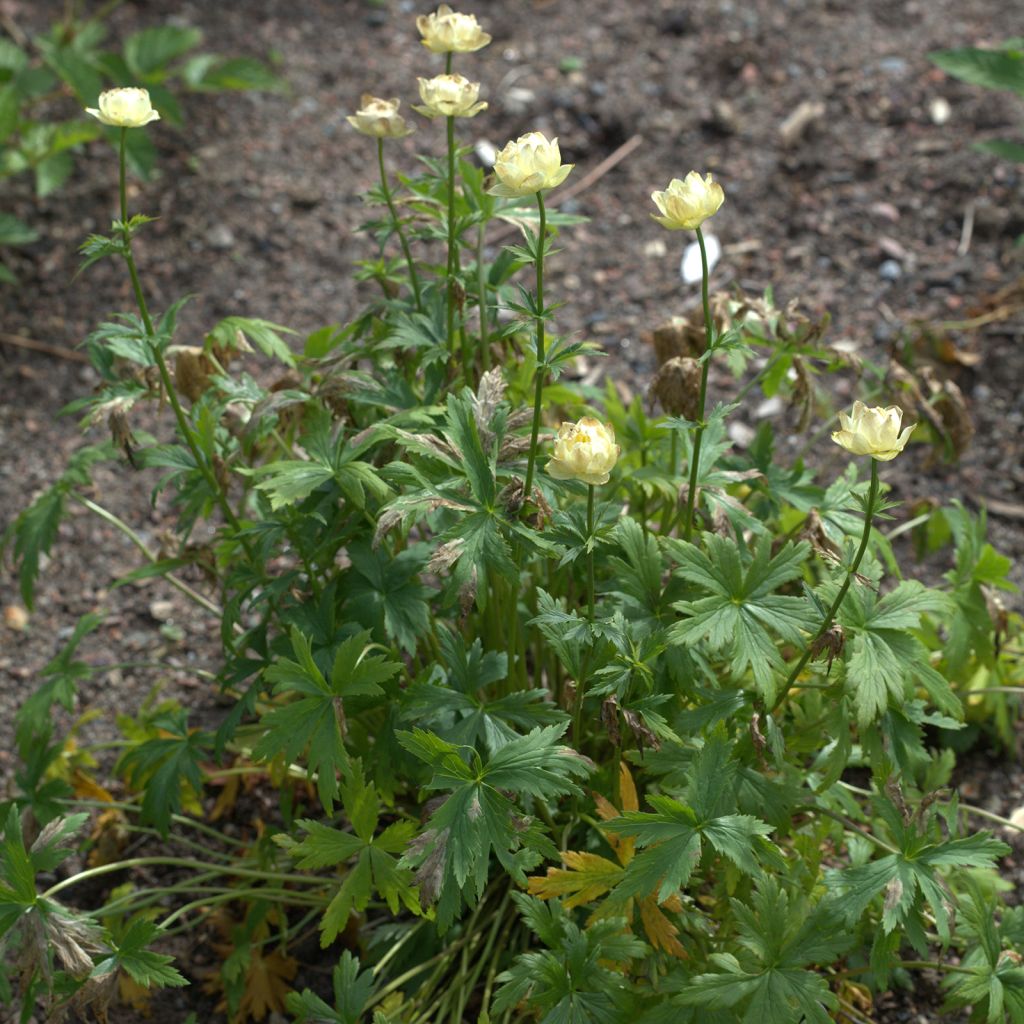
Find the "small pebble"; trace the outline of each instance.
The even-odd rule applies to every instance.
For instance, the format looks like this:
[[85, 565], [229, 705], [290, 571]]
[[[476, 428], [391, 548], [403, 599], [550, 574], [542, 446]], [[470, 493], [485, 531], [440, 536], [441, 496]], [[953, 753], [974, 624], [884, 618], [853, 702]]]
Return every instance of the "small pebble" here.
[[880, 264], [878, 273], [883, 280], [890, 281], [895, 281], [901, 278], [903, 273], [903, 269], [900, 263], [893, 259], [887, 259]]
[[149, 612], [152, 618], [159, 622], [163, 622], [171, 618], [174, 613], [174, 603], [168, 600], [155, 600], [149, 604]]
[[206, 242], [211, 248], [219, 250], [226, 250], [232, 248], [235, 243], [235, 236], [229, 227], [219, 222], [208, 230], [205, 237]]
[[[699, 244], [695, 242], [687, 246], [680, 267], [680, 274], [685, 283], [701, 282], [702, 276], [702, 264]], [[709, 273], [713, 270], [721, 254], [721, 246], [717, 236], [710, 234], [705, 234], [704, 239]]]
[[27, 610], [20, 605], [16, 604], [4, 606], [3, 613], [3, 618], [7, 627], [13, 630], [22, 631], [28, 626], [29, 616]]

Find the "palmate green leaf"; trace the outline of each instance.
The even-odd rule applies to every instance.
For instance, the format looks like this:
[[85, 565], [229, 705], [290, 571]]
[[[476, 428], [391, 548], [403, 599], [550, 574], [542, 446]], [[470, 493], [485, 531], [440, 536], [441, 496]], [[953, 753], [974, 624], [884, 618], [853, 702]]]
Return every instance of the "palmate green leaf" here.
[[705, 1007], [709, 1009], [734, 1009], [742, 1024], [792, 1024], [795, 1020], [810, 1024], [831, 1024], [832, 1018], [828, 1011], [837, 1009], [839, 1005], [825, 978], [806, 967], [822, 968], [837, 959], [852, 943], [852, 936], [841, 928], [839, 919], [826, 903], [810, 908], [805, 898], [791, 899], [773, 878], [767, 877], [761, 881], [749, 901], [731, 900], [732, 910], [737, 923], [739, 948], [736, 954], [725, 952], [711, 954], [710, 960], [719, 971], [702, 974], [690, 980], [672, 1000], [673, 1005]]
[[186, 986], [190, 982], [172, 965], [174, 957], [154, 952], [146, 948], [164, 933], [154, 924], [143, 918], [137, 918], [128, 927], [121, 936], [111, 938], [112, 954], [99, 960], [89, 976], [94, 979], [101, 979], [118, 970], [123, 970], [137, 984], [147, 989]]
[[208, 334], [207, 340], [221, 347], [233, 349], [238, 347], [236, 335], [240, 334], [250, 341], [265, 354], [288, 366], [294, 366], [295, 358], [287, 343], [281, 335], [295, 333], [292, 329], [266, 320], [237, 316], [231, 316], [220, 321]]
[[117, 453], [111, 441], [100, 444], [83, 446], [72, 455], [63, 474], [8, 526], [0, 539], [0, 556], [12, 540], [15, 561], [19, 563], [19, 580], [21, 597], [29, 610], [34, 610], [34, 587], [39, 574], [42, 556], [50, 552], [65, 511], [68, 492], [79, 486], [90, 485], [92, 467], [99, 462], [116, 459]]
[[38, 232], [14, 216], [5, 212], [0, 212], [0, 245], [20, 246], [29, 244], [38, 238]]
[[189, 730], [185, 710], [176, 710], [156, 717], [151, 724], [168, 735], [150, 739], [128, 749], [118, 762], [119, 769], [125, 772], [131, 786], [144, 791], [140, 814], [143, 821], [153, 824], [164, 838], [168, 835], [172, 815], [182, 807], [182, 786], [188, 786], [197, 797], [202, 791], [202, 762], [208, 758], [214, 735], [202, 730]]
[[[512, 893], [523, 917], [549, 949], [521, 954], [510, 968], [498, 976], [499, 987], [492, 1006], [495, 1015], [510, 1010], [524, 1003], [536, 1012], [541, 1024], [621, 1024], [633, 1002], [634, 987], [627, 978], [629, 961], [649, 955], [650, 947], [630, 934], [624, 920], [615, 918], [590, 922], [585, 930], [569, 919], [556, 900], [547, 904], [521, 893]], [[614, 965], [627, 966], [627, 971], [617, 970]]]
[[711, 594], [706, 598], [675, 603], [674, 607], [686, 616], [669, 629], [669, 643], [693, 646], [705, 641], [712, 652], [726, 654], [735, 674], [750, 672], [760, 693], [769, 701], [774, 698], [775, 680], [785, 669], [775, 636], [788, 643], [802, 644], [804, 632], [815, 625], [814, 610], [805, 599], [772, 593], [777, 588], [799, 577], [809, 552], [809, 545], [788, 543], [772, 558], [770, 536], [759, 538], [752, 554], [741, 552], [736, 543], [714, 534], [703, 534], [707, 552], [679, 540], [668, 545], [678, 564], [677, 575]]
[[36, 905], [38, 899], [35, 882], [36, 870], [24, 842], [19, 812], [15, 805], [9, 809], [0, 844], [0, 937], [4, 936], [18, 921], [26, 910]]
[[916, 682], [924, 687], [935, 704], [943, 713], [958, 719], [962, 717], [962, 709], [947, 680], [931, 666], [927, 649], [910, 631], [919, 627], [922, 614], [948, 615], [952, 610], [952, 602], [945, 594], [925, 587], [916, 580], [902, 581], [891, 593], [880, 598], [867, 587], [854, 586], [848, 593], [837, 617], [847, 635], [846, 681], [853, 694], [859, 724], [863, 728], [876, 719], [892, 701], [899, 707], [908, 699], [907, 682]]
[[265, 678], [274, 685], [274, 695], [297, 694], [298, 699], [270, 711], [262, 717], [260, 724], [264, 731], [253, 750], [254, 759], [261, 760], [281, 756], [287, 761], [294, 761], [305, 751], [309, 771], [316, 776], [318, 795], [328, 814], [333, 813], [333, 804], [338, 792], [338, 773], [349, 764], [344, 742], [344, 700], [351, 698], [384, 696], [380, 683], [388, 682], [402, 666], [380, 654], [373, 654], [368, 630], [346, 639], [337, 649], [329, 681], [314, 660], [309, 640], [296, 628], [291, 633], [292, 648], [297, 660], [281, 658], [265, 670]]
[[754, 816], [735, 813], [738, 764], [732, 759], [727, 741], [719, 734], [707, 741], [694, 760], [684, 802], [668, 796], [652, 796], [647, 799], [656, 812], [629, 812], [604, 824], [608, 831], [636, 837], [636, 847], [642, 850], [629, 865], [622, 881], [615, 891], [621, 897], [646, 896], [656, 892], [659, 903], [669, 898], [687, 883], [703, 852], [705, 841], [747, 875], [756, 872], [762, 860], [777, 861], [776, 849], [765, 839], [774, 829]]
[[442, 739], [460, 746], [476, 746], [481, 743], [492, 754], [519, 735], [522, 730], [565, 722], [566, 715], [550, 703], [547, 692], [541, 689], [518, 691], [491, 698], [486, 691], [488, 686], [505, 678], [507, 671], [507, 654], [484, 650], [478, 638], [467, 648], [461, 635], [442, 626], [438, 633], [448, 685], [442, 686], [434, 682], [418, 683], [409, 688], [402, 701], [402, 719], [432, 728]]
[[[406, 858], [421, 865], [421, 874], [431, 873], [430, 888], [442, 895], [442, 924], [454, 916], [454, 896], [468, 884], [479, 898], [486, 886], [492, 849], [504, 869], [525, 885], [524, 867], [516, 854], [525, 845], [539, 841], [514, 804], [514, 797], [547, 799], [581, 792], [573, 779], [588, 775], [593, 765], [560, 741], [565, 725], [538, 728], [507, 743], [485, 762], [475, 750], [458, 747], [423, 729], [397, 733], [398, 743], [433, 770], [425, 788], [453, 791], [434, 813], [415, 851]], [[544, 851], [556, 854], [549, 842]]]
[[373, 991], [375, 974], [369, 969], [360, 972], [360, 961], [346, 949], [332, 972], [334, 1007], [330, 1007], [318, 996], [306, 989], [301, 993], [289, 993], [286, 997], [286, 1009], [295, 1016], [296, 1024], [359, 1024], [363, 1019], [363, 1010]]
[[84, 638], [102, 623], [102, 616], [94, 613], [87, 613], [78, 620], [72, 633], [62, 649], [42, 670], [43, 680], [35, 692], [26, 699], [16, 713], [16, 739], [19, 750], [24, 753], [30, 744], [49, 732], [51, 709], [58, 703], [67, 711], [72, 711], [78, 683], [91, 677], [94, 668], [73, 656]]
[[897, 851], [863, 865], [844, 870], [827, 872], [826, 883], [835, 896], [832, 905], [851, 925], [856, 923], [876, 898], [884, 894], [882, 925], [886, 935], [900, 927], [923, 940], [922, 902], [927, 903], [942, 941], [948, 944], [951, 936], [948, 890], [940, 874], [943, 869], [992, 867], [998, 858], [1009, 852], [1009, 847], [985, 833], [946, 840], [941, 839], [933, 808], [923, 823], [905, 820], [890, 799], [879, 797], [874, 802], [875, 814], [887, 825]]
[[970, 894], [961, 899], [960, 910], [963, 920], [963, 931], [972, 939], [967, 950], [960, 960], [958, 970], [945, 975], [942, 983], [947, 992], [947, 1009], [974, 1007], [973, 1019], [991, 1024], [1003, 1024], [1007, 1019], [1013, 1024], [1024, 1023], [1024, 965], [1020, 961], [1021, 938], [1007, 922], [1020, 910], [1004, 910], [1002, 922], [998, 920], [997, 906], [982, 895], [977, 885], [969, 884]]
[[130, 35], [125, 42], [123, 50], [125, 62], [130, 71], [140, 79], [148, 81], [157, 73], [165, 71], [168, 64], [198, 45], [202, 39], [202, 34], [197, 28], [162, 25], [145, 29]]
[[426, 561], [425, 544], [407, 548], [393, 557], [384, 546], [374, 549], [368, 541], [359, 541], [347, 547], [353, 570], [342, 581], [341, 591], [346, 598], [348, 611], [360, 624], [375, 629], [380, 640], [393, 641], [410, 654], [414, 653], [422, 639], [431, 629], [428, 599], [430, 593], [420, 581], [419, 575]]
[[256, 487], [267, 494], [274, 510], [290, 505], [305, 498], [322, 485], [333, 480], [347, 499], [359, 509], [365, 508], [367, 491], [381, 501], [390, 494], [390, 489], [370, 464], [361, 458], [380, 438], [375, 430], [365, 431], [351, 439], [336, 429], [329, 412], [322, 406], [314, 404], [305, 407], [308, 424], [300, 442], [310, 457], [309, 461], [294, 459], [278, 460], [259, 467], [252, 472], [258, 480]]
[[661, 606], [662, 592], [663, 557], [655, 535], [646, 535], [638, 522], [631, 517], [622, 517], [612, 533], [612, 538], [620, 547], [623, 557], [613, 556], [608, 559], [614, 590], [634, 609], [651, 618], [658, 618], [663, 610]]
[[928, 55], [931, 61], [947, 73], [971, 84], [993, 89], [1009, 90], [1024, 96], [1024, 53], [1019, 49], [1007, 47], [1001, 50], [989, 50], [972, 47], [933, 52]]
[[979, 142], [974, 144], [975, 149], [993, 154], [1004, 159], [1019, 163], [1024, 163], [1024, 144], [1005, 139], [994, 139]]
[[306, 834], [300, 842], [282, 832], [274, 840], [296, 858], [298, 868], [319, 869], [346, 864], [354, 857], [357, 862], [348, 868], [320, 923], [322, 948], [328, 946], [346, 926], [351, 913], [365, 910], [375, 891], [382, 896], [393, 914], [398, 914], [402, 904], [412, 913], [420, 914], [418, 895], [411, 885], [411, 873], [398, 865], [396, 855], [404, 851], [417, 830], [416, 822], [396, 821], [375, 835], [379, 823], [380, 803], [376, 788], [364, 778], [361, 763], [357, 760], [351, 763], [348, 776], [341, 788], [342, 804], [354, 831], [350, 833], [313, 820], [299, 819], [296, 824]]

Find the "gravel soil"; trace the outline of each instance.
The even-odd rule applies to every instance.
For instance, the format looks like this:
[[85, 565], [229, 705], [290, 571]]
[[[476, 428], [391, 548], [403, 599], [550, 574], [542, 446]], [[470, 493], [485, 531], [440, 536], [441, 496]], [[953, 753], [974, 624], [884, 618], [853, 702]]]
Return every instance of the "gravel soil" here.
[[[654, 326], [699, 304], [698, 288], [680, 281], [683, 233], [667, 234], [650, 220], [650, 192], [693, 169], [713, 172], [728, 196], [712, 226], [724, 250], [712, 283], [797, 301], [810, 316], [832, 315], [829, 339], [878, 362], [907, 347], [962, 393], [975, 436], [958, 461], [946, 462], [918, 446], [886, 475], [904, 503], [896, 523], [924, 502], [959, 500], [974, 510], [988, 506], [992, 542], [1015, 563], [1014, 580], [1024, 584], [1024, 246], [1022, 169], [971, 149], [978, 138], [1021, 136], [1024, 102], [950, 80], [926, 59], [932, 49], [999, 42], [1008, 32], [1006, 0], [586, 0], [479, 0], [471, 6], [495, 40], [484, 52], [459, 56], [456, 70], [482, 81], [488, 112], [459, 126], [462, 142], [498, 146], [530, 129], [557, 136], [577, 182], [624, 146], [629, 154], [560, 205], [591, 220], [562, 234], [548, 292], [565, 300], [557, 326], [600, 343], [609, 358], [580, 372], [590, 379], [605, 371], [626, 394], [644, 392], [657, 365], [649, 337]], [[252, 0], [223, 2], [121, 3], [109, 22], [115, 37], [170, 20], [203, 28], [207, 47], [229, 55], [277, 56], [291, 92], [186, 96], [186, 128], [150, 127], [161, 158], [153, 180], [132, 185], [131, 208], [160, 216], [139, 238], [138, 261], [155, 309], [191, 293], [177, 340], [193, 344], [223, 315], [259, 316], [305, 332], [352, 317], [368, 294], [351, 281], [356, 260], [376, 255], [372, 242], [355, 231], [366, 215], [358, 194], [377, 180], [374, 146], [344, 123], [364, 91], [416, 101], [415, 76], [440, 73], [443, 60], [418, 45], [412, 0]], [[102, 262], [74, 280], [79, 242], [116, 216], [116, 157], [104, 144], [94, 143], [66, 188], [39, 202], [23, 180], [3, 181], [2, 206], [39, 227], [41, 240], [7, 259], [21, 283], [0, 293], [0, 528], [57, 475], [83, 439], [73, 418], [55, 414], [97, 383], [89, 366], [14, 345], [11, 335], [73, 349], [110, 312], [131, 308], [130, 286], [120, 267]], [[217, 714], [201, 670], [217, 670], [217, 623], [160, 582], [111, 589], [112, 581], [138, 564], [125, 536], [83, 507], [73, 507], [39, 585], [35, 610], [25, 617], [9, 565], [0, 569], [0, 777], [13, 773], [12, 714], [84, 613], [97, 610], [105, 619], [79, 651], [90, 665], [115, 665], [82, 686], [77, 713], [131, 711], [154, 692], [180, 698], [203, 716]], [[98, 470], [94, 499], [117, 513], [155, 550], [172, 521], [165, 500], [150, 501], [153, 479], [122, 464]], [[978, 750], [965, 764], [963, 784], [988, 809], [1005, 814], [1024, 803], [1024, 777], [1017, 762]], [[873, 1019], [889, 1024], [938, 1020], [935, 994], [923, 990], [877, 1003]], [[415, 152], [441, 153], [443, 131], [419, 118], [417, 133], [388, 147], [392, 169], [413, 172]], [[0, 0], [7, 24], [32, 33], [62, 13], [57, 0]], [[222, 1019], [195, 999], [195, 988], [159, 996], [153, 1020], [170, 1024], [194, 1008], [203, 1022]], [[747, 412], [748, 422], [774, 415], [788, 444], [803, 445], [786, 410], [770, 405]], [[848, 401], [852, 381], [842, 376], [829, 383], [839, 403]], [[809, 452], [812, 461], [832, 458], [821, 433]], [[990, 322], [972, 331], [948, 325], [988, 314]], [[169, 437], [167, 413], [141, 426]], [[1006, 870], [1020, 883], [1021, 845]], [[74, 116], [70, 99], [53, 107], [58, 116]]]

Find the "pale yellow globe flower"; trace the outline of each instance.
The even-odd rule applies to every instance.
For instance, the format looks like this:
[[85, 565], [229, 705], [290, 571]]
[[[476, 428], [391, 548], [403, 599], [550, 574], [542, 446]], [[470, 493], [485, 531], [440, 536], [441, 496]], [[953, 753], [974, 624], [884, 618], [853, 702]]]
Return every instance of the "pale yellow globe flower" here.
[[98, 100], [98, 108], [85, 108], [85, 111], [107, 125], [118, 127], [141, 127], [160, 118], [160, 114], [152, 107], [148, 90], [141, 88], [124, 87], [105, 91], [100, 94]]
[[562, 480], [576, 479], [591, 485], [602, 485], [607, 483], [621, 451], [620, 445], [615, 444], [614, 428], [590, 417], [584, 417], [576, 423], [563, 422], [556, 437], [553, 454], [546, 467], [546, 472], [555, 479]]
[[492, 37], [481, 29], [474, 15], [455, 12], [446, 4], [441, 4], [435, 13], [417, 17], [416, 23], [424, 46], [436, 53], [463, 52], [475, 52], [491, 42]]
[[418, 78], [419, 88], [422, 104], [412, 108], [428, 118], [443, 117], [471, 117], [488, 107], [486, 102], [478, 102], [480, 83], [470, 81], [458, 74], [442, 74], [430, 79]]
[[366, 135], [378, 138], [400, 138], [411, 134], [414, 130], [399, 113], [400, 100], [396, 98], [384, 99], [367, 94], [363, 94], [360, 101], [361, 106], [354, 115], [347, 116], [346, 120], [358, 131]]
[[723, 188], [713, 180], [710, 173], [703, 178], [695, 171], [690, 171], [684, 180], [672, 179], [667, 190], [652, 193], [652, 199], [662, 215], [650, 215], [659, 223], [671, 230], [696, 229], [707, 219], [716, 213], [724, 201]]
[[903, 413], [899, 407], [868, 407], [856, 400], [850, 414], [839, 413], [841, 430], [831, 433], [832, 440], [855, 455], [869, 455], [878, 461], [890, 461], [902, 452], [916, 424], [900, 429]]
[[531, 132], [507, 144], [497, 156], [494, 167], [498, 182], [489, 189], [490, 194], [508, 198], [520, 197], [551, 189], [562, 183], [574, 167], [570, 164], [562, 164], [557, 138], [549, 141], [541, 132]]

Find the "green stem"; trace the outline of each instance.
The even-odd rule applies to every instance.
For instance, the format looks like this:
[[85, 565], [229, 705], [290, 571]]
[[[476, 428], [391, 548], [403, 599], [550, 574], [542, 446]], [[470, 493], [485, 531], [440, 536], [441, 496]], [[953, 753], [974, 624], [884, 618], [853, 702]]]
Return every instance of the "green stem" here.
[[480, 339], [480, 347], [483, 369], [487, 373], [491, 368], [491, 357], [489, 335], [489, 325], [487, 311], [487, 281], [483, 257], [486, 228], [486, 224], [482, 221], [478, 228], [476, 252], [478, 300]]
[[110, 863], [85, 870], [67, 878], [51, 887], [42, 894], [42, 898], [51, 898], [61, 891], [79, 883], [117, 871], [123, 871], [131, 868], [157, 866], [170, 866], [195, 869], [204, 872], [215, 870], [222, 874], [255, 879], [265, 882], [275, 882], [311, 885], [323, 885], [325, 879], [303, 875], [270, 872], [229, 865], [213, 868], [208, 864], [190, 858], [153, 856], [134, 858]]
[[[123, 533], [151, 564], [155, 564], [160, 560], [150, 550], [138, 534], [127, 524], [113, 513], [72, 490], [69, 495], [80, 504], [91, 511]], [[198, 605], [218, 618], [223, 618], [223, 612], [221, 608], [169, 572], [164, 572], [162, 577], [172, 586]], [[236, 627], [240, 632], [242, 627], [236, 623]]]
[[[595, 620], [595, 597], [594, 546], [594, 515], [595, 485], [588, 485], [587, 526], [588, 549], [586, 558], [587, 566], [587, 598], [588, 618], [592, 627]], [[577, 682], [574, 704], [573, 723], [573, 745], [579, 751], [582, 732], [582, 721], [585, 690], [585, 678], [580, 678]]]
[[276, 895], [280, 895], [278, 902], [297, 906], [301, 905], [317, 907], [325, 906], [328, 901], [326, 897], [319, 899], [312, 899], [302, 894], [289, 892], [285, 890], [274, 890], [261, 887], [259, 888], [227, 890], [219, 895], [205, 896], [185, 904], [170, 913], [160, 924], [161, 930], [166, 930], [179, 918], [184, 916], [193, 910], [197, 910], [217, 904], [253, 898], [263, 900]]
[[[172, 407], [179, 429], [190, 450], [192, 455], [212, 494], [220, 507], [226, 521], [236, 532], [240, 530], [239, 521], [232, 510], [211, 466], [199, 449], [193, 432], [184, 413], [173, 385], [163, 352], [158, 343], [133, 256], [131, 234], [128, 225], [126, 182], [126, 146], [127, 128], [122, 128], [120, 136], [119, 163], [119, 185], [121, 225], [125, 261], [129, 272], [136, 302], [147, 336], [151, 353], [156, 363], [164, 390]], [[242, 545], [253, 563], [253, 554], [246, 541], [242, 540]]]
[[536, 351], [535, 392], [530, 445], [528, 453], [527, 471], [524, 486], [524, 504], [530, 501], [533, 482], [541, 414], [541, 403], [546, 374], [544, 364], [545, 353], [544, 308], [544, 254], [546, 230], [546, 212], [542, 192], [536, 192], [539, 214], [539, 227], [537, 237], [537, 248], [535, 265], [536, 273]]
[[700, 250], [702, 269], [702, 301], [705, 331], [706, 347], [703, 361], [698, 406], [698, 416], [692, 450], [687, 501], [683, 525], [683, 539], [689, 542], [691, 538], [702, 440], [706, 425], [704, 418], [711, 349], [713, 342], [713, 327], [710, 310], [708, 289], [709, 285], [709, 271], [705, 244], [701, 228], [697, 226], [696, 234]]
[[595, 614], [595, 582], [594, 559], [594, 520], [595, 486], [591, 483], [588, 487], [587, 524], [588, 548], [587, 553], [587, 595], [589, 620], [593, 625]]
[[[447, 340], [449, 351], [454, 356], [454, 334], [456, 287], [459, 257], [458, 258], [455, 226], [455, 119], [452, 115], [446, 118], [447, 124], [448, 189], [447, 196], [447, 266], [446, 273], [447, 295]], [[464, 374], [469, 370], [465, 365], [463, 369]]]
[[769, 712], [774, 713], [782, 703], [812, 655], [813, 649], [817, 642], [830, 628], [855, 576], [868, 545], [879, 486], [878, 462], [871, 458], [871, 479], [865, 511], [865, 521], [861, 542], [840, 589], [817, 631], [798, 662], [792, 670]]
[[414, 293], [417, 312], [422, 312], [422, 304], [419, 280], [408, 242], [399, 219], [388, 182], [384, 159], [384, 138], [378, 138], [378, 161], [381, 179], [382, 192], [384, 196], [409, 270], [410, 280]]

